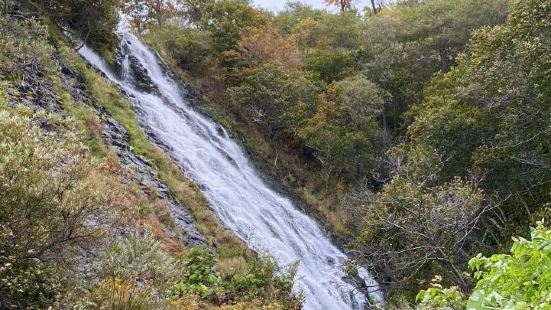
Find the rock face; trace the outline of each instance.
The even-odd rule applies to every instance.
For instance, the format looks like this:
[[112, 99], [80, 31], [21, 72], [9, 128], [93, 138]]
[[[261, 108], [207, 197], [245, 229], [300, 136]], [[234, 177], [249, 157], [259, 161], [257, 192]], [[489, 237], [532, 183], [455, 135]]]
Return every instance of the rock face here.
[[29, 107], [34, 110], [41, 109], [54, 113], [61, 111], [60, 98], [54, 93], [52, 83], [49, 81], [39, 76], [29, 68], [25, 68], [25, 79], [15, 88], [8, 88], [7, 91], [9, 95], [9, 103], [12, 107], [17, 104], [21, 104]]
[[201, 246], [206, 247], [203, 236], [195, 229], [193, 217], [189, 214], [184, 206], [179, 202], [165, 185], [159, 181], [156, 171], [152, 167], [151, 163], [143, 157], [133, 153], [128, 143], [129, 138], [126, 131], [115, 119], [102, 112], [103, 123], [102, 134], [104, 140], [117, 154], [122, 164], [128, 167], [135, 172], [132, 177], [139, 183], [144, 192], [150, 192], [153, 187], [159, 199], [163, 200], [167, 205], [170, 211], [174, 221], [182, 231], [183, 235], [179, 236], [188, 247]]
[[[129, 144], [129, 136], [127, 132], [102, 106], [98, 105], [94, 98], [85, 91], [84, 81], [79, 73], [64, 65], [61, 60], [56, 59], [59, 65], [59, 70], [64, 90], [69, 92], [75, 102], [94, 108], [99, 116], [102, 123], [101, 132], [104, 143], [116, 153], [127, 174], [128, 181], [133, 180], [139, 184], [145, 195], [156, 195], [159, 200], [168, 207], [174, 221], [181, 231], [179, 235], [165, 227], [165, 231], [174, 239], [178, 239], [187, 246], [191, 247], [198, 246], [207, 247], [202, 235], [196, 230], [194, 220], [185, 207], [159, 179], [156, 171], [147, 159], [134, 153]], [[63, 108], [59, 97], [53, 90], [51, 83], [39, 76], [29, 74], [29, 78], [19, 85], [17, 89], [7, 88], [10, 100], [9, 105], [23, 104], [34, 110], [43, 109], [51, 113], [60, 113]], [[132, 69], [141, 86], [150, 91], [155, 91], [150, 80], [143, 78], [148, 76], [143, 72], [139, 75], [141, 66], [133, 60], [135, 69]], [[36, 124], [42, 127], [48, 126], [48, 124]]]
[[[150, 78], [147, 69], [143, 68], [140, 63], [138, 59], [132, 56], [123, 56], [129, 53], [124, 53], [121, 49], [125, 48], [126, 44], [121, 44], [117, 49], [116, 57], [113, 68], [114, 72], [120, 76], [126, 76], [131, 79], [134, 85], [140, 90], [144, 92], [150, 93], [154, 93], [158, 91], [157, 87]], [[127, 44], [130, 44], [128, 41]]]

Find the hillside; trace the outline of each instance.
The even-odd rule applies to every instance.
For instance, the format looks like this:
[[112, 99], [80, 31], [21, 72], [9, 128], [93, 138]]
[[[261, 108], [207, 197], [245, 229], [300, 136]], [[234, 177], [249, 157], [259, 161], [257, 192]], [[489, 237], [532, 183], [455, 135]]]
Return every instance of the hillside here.
[[292, 1], [279, 13], [256, 8], [247, 0], [103, 1], [0, 1], [0, 249], [0, 308], [165, 309], [354, 309], [371, 308], [402, 309], [547, 309], [551, 303], [549, 204], [551, 116], [551, 0], [373, 1], [371, 7], [357, 8], [352, 0], [324, 1], [339, 10], [334, 13]]
[[[34, 16], [21, 6], [13, 16], [1, 16], [2, 56], [0, 63], [2, 82], [1, 97], [2, 236], [0, 302], [1, 308], [71, 308], [150, 309], [173, 307], [182, 309], [219, 307], [222, 303], [245, 309], [262, 305], [291, 308], [297, 303], [291, 296], [290, 287], [293, 275], [276, 274], [273, 264], [250, 251], [219, 223], [207, 206], [206, 200], [197, 188], [159, 147], [153, 144], [139, 125], [129, 102], [123, 98], [115, 86], [107, 82], [83, 61], [47, 14]], [[219, 271], [215, 274], [209, 274], [214, 266]], [[209, 287], [202, 287], [203, 280], [210, 283]]]

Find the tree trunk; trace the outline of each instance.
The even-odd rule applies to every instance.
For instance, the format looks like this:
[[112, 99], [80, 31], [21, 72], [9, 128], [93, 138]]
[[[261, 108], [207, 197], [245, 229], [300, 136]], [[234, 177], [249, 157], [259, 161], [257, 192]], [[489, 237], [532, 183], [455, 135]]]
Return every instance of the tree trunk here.
[[460, 291], [463, 293], [468, 293], [468, 285], [465, 280], [461, 273], [455, 266], [453, 263], [443, 251], [439, 248], [438, 250], [439, 254], [443, 257], [439, 260], [449, 266], [449, 268], [456, 279], [456, 283], [459, 287]]
[[371, 0], [371, 4], [374, 14], [377, 14], [379, 11], [380, 10], [376, 7], [375, 0]]
[[462, 293], [468, 293], [468, 286], [463, 277], [459, 271], [453, 264], [451, 261], [447, 261], [447, 263], [449, 266], [452, 272], [456, 278], [459, 288]]
[[449, 71], [450, 66], [451, 66], [449, 57], [445, 49], [441, 48], [440, 50], [439, 48], [439, 54], [441, 62], [441, 69], [444, 73], [448, 71]]

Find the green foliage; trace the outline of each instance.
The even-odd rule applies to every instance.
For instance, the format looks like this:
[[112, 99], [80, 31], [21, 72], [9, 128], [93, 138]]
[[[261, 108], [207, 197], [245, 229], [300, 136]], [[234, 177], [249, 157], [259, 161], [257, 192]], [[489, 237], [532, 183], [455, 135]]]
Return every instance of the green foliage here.
[[228, 59], [235, 58], [236, 65], [239, 65], [241, 75], [246, 74], [248, 70], [252, 70], [268, 63], [278, 61], [283, 66], [291, 70], [296, 69], [300, 67], [300, 57], [295, 36], [290, 36], [284, 37], [274, 28], [270, 26], [255, 28], [248, 28], [242, 36], [237, 45], [235, 50], [227, 53], [226, 56]]
[[192, 294], [204, 299], [220, 303], [225, 299], [242, 300], [254, 300], [265, 296], [269, 296], [292, 307], [296, 302], [292, 292], [293, 281], [297, 266], [293, 266], [286, 272], [278, 271], [274, 263], [269, 260], [253, 257], [249, 269], [240, 271], [231, 269], [224, 273], [217, 271], [217, 262], [213, 254], [203, 248], [193, 248], [187, 256], [183, 263], [182, 279], [174, 284], [170, 290], [173, 298], [177, 298]]
[[467, 49], [471, 32], [483, 26], [491, 26], [502, 23], [506, 18], [510, 5], [510, 0], [494, 0], [481, 2], [476, 0], [459, 1], [437, 0], [427, 1], [406, 1], [367, 18], [364, 25], [363, 60], [364, 71], [368, 78], [377, 83], [392, 94], [394, 101], [388, 110], [394, 113], [392, 121], [396, 127], [400, 121], [400, 115], [421, 98], [421, 90], [431, 78], [433, 73], [440, 71], [447, 72], [455, 63], [456, 57]]
[[312, 72], [317, 77], [327, 83], [331, 83], [342, 79], [354, 72], [355, 66], [355, 58], [353, 54], [339, 52], [322, 51], [309, 54], [305, 57], [303, 65], [305, 70]]
[[469, 299], [467, 305], [468, 309], [485, 309], [492, 308], [515, 309], [551, 309], [551, 229], [544, 226], [543, 222], [539, 222], [536, 228], [531, 228], [531, 241], [523, 238], [515, 238], [510, 254], [496, 254], [489, 257], [477, 256], [470, 260], [469, 265], [475, 272], [475, 278], [479, 280]]
[[86, 154], [86, 149], [78, 142], [76, 134], [49, 132], [31, 124], [40, 122], [46, 127], [62, 129], [63, 124], [55, 117], [42, 112], [34, 113], [27, 108], [20, 107], [16, 110], [0, 110], [0, 194], [0, 259], [2, 263], [0, 291], [0, 304], [26, 307], [35, 306], [42, 307], [52, 303], [58, 297], [58, 293], [66, 289], [67, 281], [59, 277], [62, 273], [61, 269], [72, 265], [74, 256], [80, 248], [87, 248], [100, 239], [102, 226], [110, 219], [105, 210], [116, 210], [121, 196], [120, 189], [113, 178], [109, 178], [101, 171], [102, 163], [91, 159]]
[[144, 34], [146, 41], [153, 43], [154, 47], [163, 51], [166, 55], [174, 60], [177, 66], [189, 72], [193, 75], [201, 75], [208, 74], [213, 71], [212, 65], [217, 62], [213, 56], [212, 38], [209, 32], [201, 31], [190, 31], [173, 24], [166, 24], [162, 27], [152, 27], [147, 34]]
[[120, 1], [116, 0], [49, 0], [41, 2], [42, 7], [46, 13], [57, 23], [62, 26], [68, 26], [77, 33], [80, 38], [92, 47], [104, 54], [108, 54], [113, 51], [118, 43], [118, 38], [114, 32], [119, 19], [117, 11]]
[[467, 176], [469, 168], [472, 164], [472, 154], [480, 144], [483, 137], [483, 125], [488, 125], [484, 119], [483, 112], [478, 106], [467, 103], [460, 94], [449, 89], [454, 89], [465, 72], [458, 68], [445, 75], [437, 76], [424, 91], [425, 100], [421, 106], [415, 106], [407, 112], [408, 116], [414, 115], [415, 121], [411, 123], [407, 130], [414, 148], [420, 145], [435, 149], [447, 160], [439, 176], [443, 180], [448, 180], [456, 176]]
[[183, 13], [178, 9], [183, 4], [183, 0], [132, 0], [124, 2], [124, 11], [131, 19], [130, 21], [131, 25], [135, 27], [139, 33], [143, 32], [147, 27], [156, 26], [162, 27], [166, 25], [167, 21], [172, 20]]
[[344, 171], [351, 175], [358, 176], [374, 167], [374, 156], [376, 152], [379, 136], [378, 119], [386, 98], [384, 92], [362, 75], [357, 75], [335, 83], [330, 86], [326, 95], [320, 97], [316, 113], [301, 129], [299, 134], [309, 148], [314, 150], [315, 155], [324, 167], [326, 182], [332, 173]]
[[272, 62], [261, 67], [246, 77], [241, 85], [227, 90], [233, 103], [247, 109], [249, 119], [261, 125], [270, 137], [274, 137], [280, 133], [295, 133], [304, 121], [312, 112], [315, 106], [318, 87], [306, 76], [299, 71], [288, 70], [278, 62]]
[[360, 48], [360, 20], [355, 12], [342, 12], [338, 14], [321, 14], [316, 18], [312, 18], [304, 16], [300, 16], [301, 20], [294, 26], [291, 32], [298, 38], [300, 48], [307, 53], [311, 51], [321, 50], [322, 51], [339, 51], [344, 52], [354, 50]]
[[417, 295], [416, 299], [419, 304], [416, 308], [420, 310], [425, 309], [464, 309], [465, 303], [463, 296], [457, 287], [446, 288], [442, 288], [441, 284], [431, 284], [431, 287], [426, 290], [421, 290]]
[[266, 24], [269, 20], [267, 14], [252, 8], [249, 4], [249, 0], [220, 0], [222, 1], [210, 2], [206, 5], [204, 14], [201, 19], [200, 26], [201, 28], [210, 32], [212, 36], [214, 47], [218, 52], [228, 51], [234, 48], [240, 37], [242, 31], [248, 27], [258, 27]]
[[117, 278], [129, 281], [138, 281], [146, 279], [156, 281], [161, 284], [172, 278], [175, 274], [173, 261], [168, 255], [164, 253], [160, 247], [160, 243], [153, 236], [149, 231], [142, 235], [133, 233], [121, 241], [116, 241], [112, 243], [109, 250], [101, 256], [101, 266], [99, 270], [101, 274], [108, 278]]
[[264, 295], [271, 295], [276, 296], [280, 301], [284, 301], [287, 305], [292, 305], [297, 303], [297, 298], [292, 291], [296, 271], [298, 267], [298, 263], [289, 267], [287, 270], [279, 270], [274, 261], [268, 258], [255, 258], [247, 273], [234, 272], [225, 276], [226, 280], [231, 284], [225, 288], [234, 296], [238, 296], [245, 299], [250, 299], [257, 298]]
[[183, 273], [182, 280], [173, 285], [171, 291], [173, 295], [180, 296], [189, 293], [198, 295], [202, 298], [211, 298], [216, 299], [222, 296], [223, 290], [221, 273], [212, 271], [215, 263], [214, 256], [209, 251], [203, 248], [195, 248], [191, 250], [183, 264]]
[[296, 26], [302, 21], [307, 19], [316, 20], [322, 19], [328, 13], [323, 10], [318, 9], [314, 9], [310, 6], [299, 1], [288, 1], [285, 6], [284, 10], [275, 16], [276, 23], [280, 28], [283, 33], [287, 34], [291, 34]]
[[485, 258], [481, 253], [469, 261], [469, 267], [474, 271], [474, 275], [478, 282], [468, 298], [464, 298], [454, 287], [443, 289], [441, 285], [436, 285], [426, 290], [419, 292], [417, 299], [420, 304], [419, 309], [429, 309], [449, 307], [456, 309], [463, 309], [466, 303], [466, 309], [550, 309], [551, 302], [551, 230], [544, 226], [543, 222], [538, 222], [537, 227], [531, 229], [531, 241], [523, 238], [513, 238], [514, 242], [510, 254], [497, 254]]
[[0, 74], [6, 76], [10, 76], [17, 79], [27, 79], [34, 75], [46, 75], [49, 71], [55, 70], [55, 66], [52, 60], [53, 48], [46, 42], [48, 37], [46, 29], [33, 19], [20, 20], [8, 17], [0, 16]]
[[551, 80], [542, 73], [551, 70], [551, 47], [543, 43], [550, 34], [551, 26], [547, 18], [551, 11], [549, 1], [519, 1], [515, 5], [506, 24], [497, 27], [481, 29], [473, 35], [470, 53], [460, 58], [458, 66], [447, 74], [438, 76], [425, 91], [423, 104], [411, 110], [410, 116], [415, 119], [408, 129], [408, 135], [413, 145], [425, 145], [436, 149], [448, 159], [441, 172], [445, 178], [481, 171], [486, 175], [482, 187], [489, 192], [497, 191], [504, 197], [512, 194], [512, 200], [505, 210], [515, 222], [525, 218], [524, 209], [536, 211], [547, 201], [548, 190], [546, 186], [541, 187], [551, 176], [546, 168], [551, 161], [548, 142], [550, 138], [550, 92]]
[[[0, 301], [1, 308], [44, 308], [54, 303], [57, 298], [66, 291], [62, 270], [57, 269], [49, 264], [36, 259], [30, 259], [22, 261], [12, 256], [8, 256], [6, 251], [0, 251], [0, 290], [1, 294]], [[2, 231], [0, 238], [7, 238]]]
[[[415, 176], [405, 171], [401, 171], [378, 193], [365, 192], [355, 203], [367, 206], [359, 206], [359, 211], [363, 219], [362, 232], [354, 244], [362, 253], [366, 260], [374, 264], [384, 276], [392, 279], [391, 285], [415, 285], [408, 282], [412, 279], [427, 279], [434, 270], [446, 271], [444, 278], [449, 278], [463, 291], [468, 289], [467, 277], [462, 273], [467, 261], [478, 249], [472, 245], [478, 237], [470, 232], [479, 230], [482, 224], [481, 219], [492, 208], [485, 199], [482, 191], [477, 188], [475, 183], [457, 179], [449, 183], [437, 186], [429, 186], [431, 175]], [[491, 226], [488, 225], [486, 233], [491, 232]]]
[[147, 232], [142, 235], [133, 233], [122, 240], [113, 242], [108, 250], [102, 253], [96, 273], [100, 278], [99, 286], [93, 288], [91, 300], [96, 307], [106, 307], [110, 309], [149, 309], [162, 307], [164, 301], [161, 295], [162, 290], [167, 288], [168, 284], [175, 279], [177, 272], [174, 260], [162, 250], [158, 241], [154, 239], [151, 233]]

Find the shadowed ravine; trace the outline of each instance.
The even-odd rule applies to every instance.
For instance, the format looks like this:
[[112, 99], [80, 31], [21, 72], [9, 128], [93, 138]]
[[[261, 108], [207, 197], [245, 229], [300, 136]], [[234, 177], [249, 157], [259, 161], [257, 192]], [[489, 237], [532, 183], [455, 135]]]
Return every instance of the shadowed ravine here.
[[[138, 115], [141, 126], [155, 135], [161, 143], [170, 149], [170, 154], [184, 170], [201, 188], [219, 219], [253, 249], [273, 256], [280, 266], [288, 266], [300, 260], [295, 289], [303, 291], [305, 296], [304, 309], [361, 309], [367, 306], [367, 298], [353, 286], [343, 281], [342, 265], [346, 258], [345, 254], [332, 244], [329, 238], [314, 221], [294, 207], [290, 200], [273, 191], [259, 176], [237, 143], [230, 139], [222, 128], [193, 109], [182, 95], [183, 90], [170, 77], [160, 64], [156, 54], [125, 29], [120, 29], [121, 42], [119, 60], [121, 64], [120, 74], [112, 71], [103, 60], [85, 46], [80, 51], [81, 55], [100, 70], [123, 90], [131, 100]], [[368, 285], [375, 285], [364, 269], [359, 271]], [[142, 76], [136, 78], [138, 69]], [[144, 74], [147, 81], [144, 88]]]

